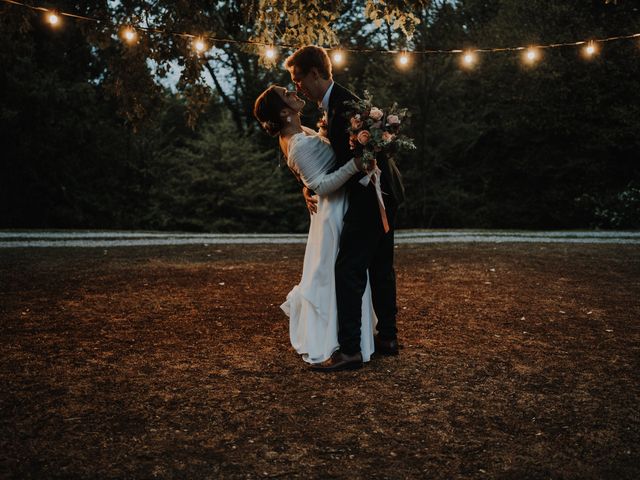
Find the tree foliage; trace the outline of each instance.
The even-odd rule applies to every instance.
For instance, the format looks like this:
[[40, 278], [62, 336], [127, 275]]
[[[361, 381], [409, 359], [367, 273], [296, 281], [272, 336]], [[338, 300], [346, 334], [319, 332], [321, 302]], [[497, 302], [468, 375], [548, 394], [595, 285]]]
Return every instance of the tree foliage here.
[[[147, 32], [135, 46], [127, 46], [115, 36], [120, 25], [134, 21], [171, 30], [238, 40], [338, 45], [355, 48], [445, 49], [564, 42], [640, 31], [640, 17], [636, 3], [570, 0], [559, 2], [502, 0], [494, 2], [475, 0], [419, 2], [295, 2], [178, 2], [129, 0], [121, 2], [57, 2], [60, 10], [106, 19], [99, 23], [66, 20], [62, 29], [50, 30], [34, 12], [9, 5], [0, 6], [0, 88], [0, 131], [3, 149], [0, 176], [0, 226], [9, 227], [159, 228], [210, 231], [305, 231], [307, 219], [297, 183], [282, 165], [275, 142], [259, 131], [251, 113], [255, 97], [270, 83], [288, 84], [288, 76], [280, 66], [265, 68], [252, 45], [221, 41], [205, 55], [195, 55], [190, 38]], [[480, 54], [477, 67], [465, 71], [453, 55], [413, 55], [411, 69], [398, 69], [391, 55], [347, 52], [347, 64], [334, 68], [335, 79], [358, 93], [369, 90], [381, 107], [396, 102], [411, 109], [412, 118], [407, 133], [415, 139], [418, 149], [400, 159], [409, 198], [400, 215], [401, 227], [583, 228], [588, 227], [639, 228], [638, 193], [640, 186], [640, 50], [635, 42], [603, 43], [601, 55], [587, 62], [575, 48], [547, 49], [536, 67], [525, 67], [516, 53]], [[318, 120], [318, 109], [308, 104], [302, 119], [311, 127]], [[172, 91], [161, 82], [178, 72]]]

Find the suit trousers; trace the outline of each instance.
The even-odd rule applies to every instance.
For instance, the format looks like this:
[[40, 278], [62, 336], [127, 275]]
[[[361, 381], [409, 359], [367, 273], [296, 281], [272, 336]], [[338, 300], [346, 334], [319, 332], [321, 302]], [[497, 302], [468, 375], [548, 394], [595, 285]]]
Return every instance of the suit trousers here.
[[394, 247], [394, 232], [393, 228], [385, 235], [381, 222], [374, 228], [370, 225], [345, 221], [341, 235], [339, 251], [335, 266], [335, 276], [338, 313], [338, 339], [341, 351], [347, 354], [353, 354], [360, 351], [360, 338], [362, 299], [366, 286], [368, 271], [374, 309], [378, 321], [377, 328], [379, 337], [383, 339], [395, 339], [397, 334], [396, 321], [397, 308], [396, 299], [396, 277], [393, 265]]

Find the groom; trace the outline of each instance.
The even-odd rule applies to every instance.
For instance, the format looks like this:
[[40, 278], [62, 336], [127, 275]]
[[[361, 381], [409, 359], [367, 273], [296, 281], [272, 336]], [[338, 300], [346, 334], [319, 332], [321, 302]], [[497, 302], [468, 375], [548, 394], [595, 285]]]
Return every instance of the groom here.
[[[381, 184], [389, 230], [385, 233], [376, 191], [372, 181], [366, 187], [360, 183], [365, 173], [354, 175], [347, 184], [348, 209], [344, 217], [344, 224], [340, 239], [339, 251], [335, 266], [335, 277], [338, 319], [338, 336], [339, 348], [327, 361], [311, 366], [313, 370], [328, 372], [361, 368], [363, 363], [360, 346], [361, 313], [362, 299], [366, 286], [368, 271], [374, 309], [378, 319], [375, 349], [377, 353], [387, 355], [398, 355], [396, 319], [396, 282], [393, 264], [394, 246], [394, 227], [398, 205], [403, 201], [403, 189], [399, 173], [393, 161], [383, 156], [378, 156], [377, 163], [381, 171]], [[338, 169], [354, 156], [349, 147], [348, 119], [345, 114], [348, 108], [344, 103], [357, 98], [353, 93], [333, 81], [331, 63], [325, 49], [313, 46], [307, 46], [297, 50], [285, 61], [285, 65], [297, 90], [320, 106], [327, 124], [328, 138], [336, 155]], [[316, 201], [309, 190], [305, 188], [304, 195], [311, 214], [316, 212]]]

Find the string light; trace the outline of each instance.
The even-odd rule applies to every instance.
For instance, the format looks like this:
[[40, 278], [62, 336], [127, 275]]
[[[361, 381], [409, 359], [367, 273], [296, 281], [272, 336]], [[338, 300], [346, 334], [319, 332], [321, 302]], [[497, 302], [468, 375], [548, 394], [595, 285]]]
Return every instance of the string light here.
[[534, 47], [529, 47], [525, 52], [524, 57], [526, 62], [530, 64], [533, 64], [539, 59], [540, 55], [539, 49]]
[[467, 68], [471, 68], [476, 61], [476, 56], [474, 52], [470, 51], [467, 51], [463, 54], [462, 59], [462, 65]]
[[276, 51], [274, 47], [272, 46], [270, 46], [266, 48], [265, 55], [267, 59], [272, 60], [276, 58]]
[[402, 51], [404, 52], [401, 52], [398, 58], [398, 62], [400, 66], [404, 68], [408, 66], [410, 62], [410, 59], [406, 51]]
[[122, 38], [129, 43], [134, 43], [137, 39], [137, 34], [135, 30], [130, 27], [126, 27], [122, 30], [121, 34]]
[[202, 38], [201, 37], [197, 37], [193, 42], [193, 46], [198, 53], [203, 53], [206, 49], [207, 48], [206, 44]]
[[[566, 47], [584, 45], [585, 41], [577, 41], [540, 45], [536, 48], [515, 47], [481, 48], [475, 49], [473, 53], [524, 51], [524, 59], [526, 63], [533, 64], [541, 58], [540, 49]], [[32, 6], [16, 0], [0, 0], [2, 2], [27, 8], [45, 13], [46, 21], [53, 27], [61, 26], [63, 16], [99, 23], [108, 22], [102, 19], [62, 12], [58, 13], [43, 7]], [[583, 49], [583, 55], [587, 58], [591, 58], [599, 52], [596, 43], [601, 43], [640, 38], [640, 33], [620, 35], [591, 40]], [[269, 47], [274, 49], [274, 46], [253, 40], [239, 40], [231, 38], [221, 38], [210, 36], [205, 37], [212, 42], [219, 42]], [[158, 34], [169, 35], [187, 38], [194, 38], [193, 34], [173, 32], [153, 27], [145, 27], [141, 25], [135, 25], [136, 30], [146, 31]], [[349, 51], [365, 53], [398, 53], [384, 48], [367, 48], [356, 47], [352, 48], [345, 48], [344, 51]], [[461, 54], [460, 50], [425, 49], [412, 51], [413, 54]], [[193, 42], [193, 46], [200, 54], [208, 48], [203, 38], [199, 37]], [[406, 52], [402, 52], [398, 59], [399, 65], [404, 68], [410, 64], [410, 57]], [[475, 56], [465, 53], [462, 60], [463, 65], [470, 66], [476, 61]], [[134, 42], [137, 38], [137, 34], [131, 26], [131, 32], [127, 32], [123, 38], [129, 42]], [[336, 65], [344, 60], [344, 52], [336, 53], [333, 58]], [[280, 44], [279, 46], [285, 48], [298, 48], [297, 44]], [[267, 57], [271, 59], [271, 54], [267, 53]], [[272, 54], [275, 58], [275, 48]]]
[[47, 21], [51, 26], [56, 27], [60, 25], [61, 21], [60, 17], [57, 13], [53, 12], [49, 12], [47, 15]]
[[344, 59], [344, 55], [342, 51], [340, 50], [335, 50], [332, 55], [332, 59], [333, 63], [337, 65], [341, 65], [343, 63]]
[[583, 48], [583, 53], [586, 58], [591, 58], [596, 54], [598, 50], [596, 44], [592, 41], [591, 41]]

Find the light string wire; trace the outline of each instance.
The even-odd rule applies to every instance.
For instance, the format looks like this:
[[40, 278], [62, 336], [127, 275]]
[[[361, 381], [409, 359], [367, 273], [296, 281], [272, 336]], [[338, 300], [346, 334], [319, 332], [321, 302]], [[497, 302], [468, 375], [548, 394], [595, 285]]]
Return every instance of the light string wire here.
[[[487, 48], [447, 49], [394, 49], [338, 46], [327, 48], [348, 52], [401, 54], [452, 54], [521, 51], [531, 48], [546, 49], [616, 41], [636, 38], [640, 38], [640, 32], [626, 35], [618, 35], [609, 37], [578, 41], [546, 44], [534, 44], [527, 46]], [[140, 31], [176, 36], [192, 39], [196, 38], [209, 40], [213, 43], [228, 43], [260, 46], [267, 47], [297, 48], [301, 45], [283, 43], [277, 44], [251, 40], [242, 40], [218, 37], [205, 34], [199, 35], [162, 29], [154, 27], [148, 27], [128, 23], [124, 25]], [[63, 12], [48, 8], [30, 5], [14, 0], [0, 0], [5, 3], [28, 8], [34, 10], [82, 20], [100, 23], [107, 23], [98, 18]]]

